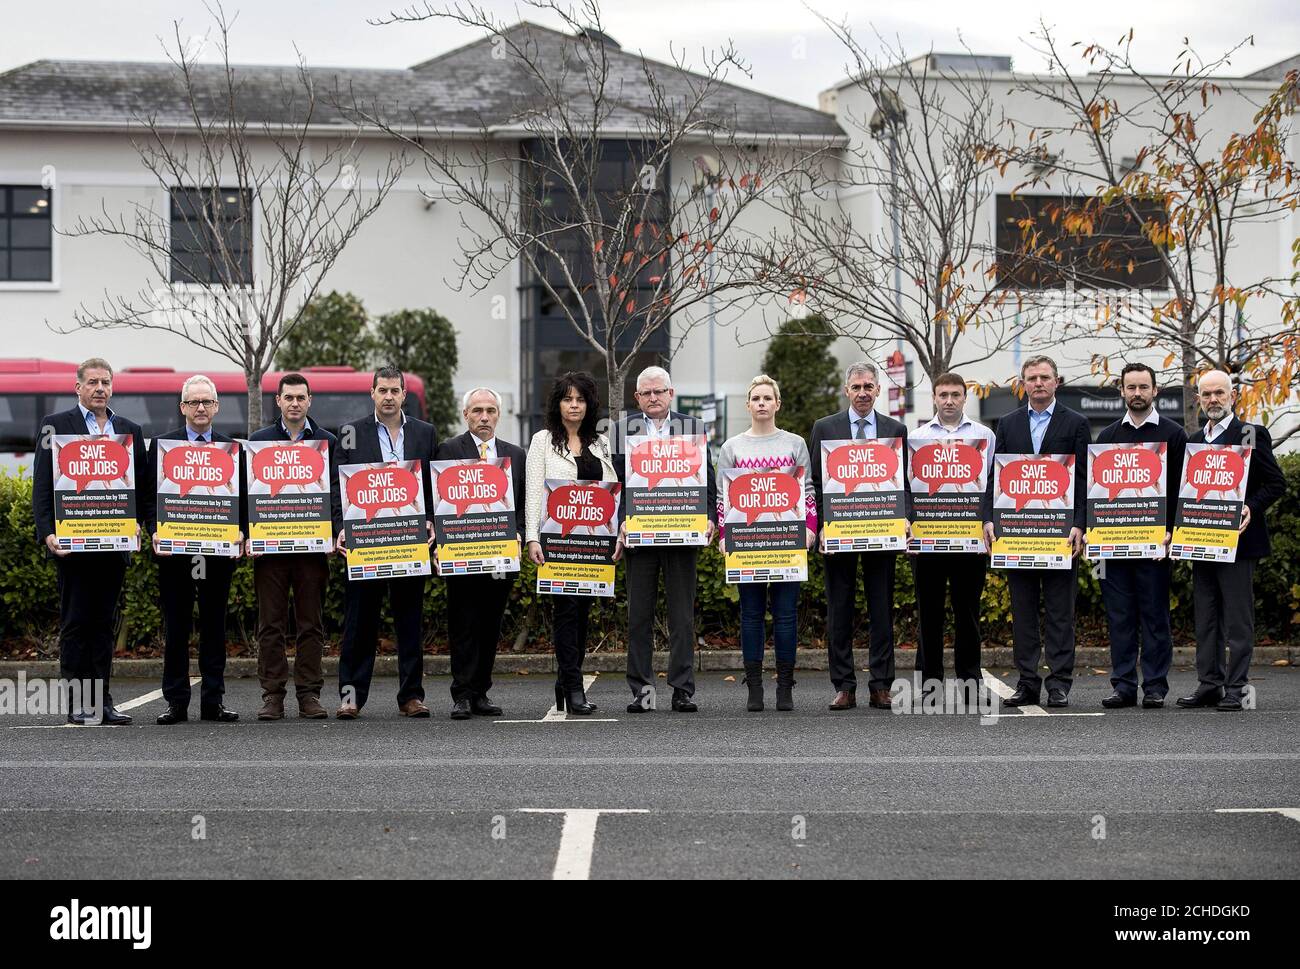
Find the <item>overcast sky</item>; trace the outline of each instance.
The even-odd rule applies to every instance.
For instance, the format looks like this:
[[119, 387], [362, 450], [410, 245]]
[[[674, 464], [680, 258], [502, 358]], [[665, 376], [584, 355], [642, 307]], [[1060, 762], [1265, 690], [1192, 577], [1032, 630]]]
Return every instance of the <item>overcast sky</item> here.
[[[858, 35], [897, 37], [909, 52], [961, 49], [962, 41], [975, 52], [1013, 56], [1016, 70], [1037, 70], [1042, 64], [1025, 43], [1043, 17], [1066, 40], [1113, 42], [1131, 27], [1136, 31], [1134, 50], [1144, 70], [1169, 70], [1186, 35], [1202, 55], [1218, 54], [1253, 34], [1255, 44], [1236, 55], [1231, 73], [1245, 74], [1300, 52], [1300, 5], [1293, 0], [1146, 0], [1093, 0], [1046, 5], [1039, 0], [926, 0], [922, 3], [810, 0], [813, 8], [838, 21], [851, 9], [850, 22]], [[698, 62], [700, 49], [733, 40], [752, 67], [752, 79], [734, 75], [732, 80], [790, 100], [815, 106], [818, 93], [845, 76], [844, 54], [801, 0], [604, 0], [605, 30], [624, 47], [666, 61], [677, 48]], [[395, 8], [391, 0], [259, 0], [255, 3], [225, 0], [227, 14], [238, 12], [231, 43], [234, 61], [246, 63], [293, 63], [295, 44], [310, 65], [405, 67], [477, 38], [442, 21], [373, 27], [367, 23]], [[132, 0], [128, 3], [106, 3], [101, 0], [57, 0], [46, 13], [30, 0], [0, 0], [0, 71], [39, 59], [162, 60], [159, 37], [172, 34], [172, 21], [180, 19], [184, 36], [202, 35], [212, 23], [201, 0]], [[547, 18], [523, 4], [485, 0], [485, 5], [505, 20], [529, 19], [547, 23]]]

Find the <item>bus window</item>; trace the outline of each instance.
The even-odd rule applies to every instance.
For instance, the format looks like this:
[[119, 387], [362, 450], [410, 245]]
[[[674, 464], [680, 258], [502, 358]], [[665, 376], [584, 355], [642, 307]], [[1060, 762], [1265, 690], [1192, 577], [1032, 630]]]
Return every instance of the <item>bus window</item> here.
[[25, 394], [2, 394], [0, 398], [0, 445], [10, 450], [29, 451], [34, 448], [38, 422], [43, 415], [37, 412], [37, 399], [35, 395]]
[[[140, 424], [146, 438], [152, 438], [182, 426], [183, 418], [179, 408], [179, 395], [170, 393], [125, 393], [114, 393], [110, 403], [111, 410]], [[246, 394], [228, 394], [220, 397], [220, 408], [214, 425], [217, 431], [241, 439], [246, 436], [247, 426]], [[73, 394], [46, 397], [51, 412], [66, 410], [76, 405], [77, 399]]]

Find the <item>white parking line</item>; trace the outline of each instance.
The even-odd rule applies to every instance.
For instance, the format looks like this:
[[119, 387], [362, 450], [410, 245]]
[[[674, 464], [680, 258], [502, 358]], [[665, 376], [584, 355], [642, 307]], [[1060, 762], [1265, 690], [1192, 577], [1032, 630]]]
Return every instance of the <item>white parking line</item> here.
[[600, 814], [649, 814], [647, 809], [558, 809], [524, 808], [519, 810], [524, 813], [537, 813], [564, 814], [564, 820], [552, 880], [589, 880], [596, 830]]
[[1300, 823], [1300, 808], [1291, 807], [1289, 808], [1246, 808], [1224, 809], [1216, 809], [1216, 813], [1275, 813], [1291, 819]]
[[[617, 718], [598, 718], [579, 716], [570, 718], [566, 713], [559, 711], [557, 705], [553, 704], [544, 716], [538, 720], [494, 720], [493, 723], [504, 724], [570, 723], [617, 722]], [[589, 690], [599, 674], [586, 674], [583, 679], [584, 685], [584, 691]]]
[[[1010, 698], [1016, 691], [985, 669], [980, 669], [986, 685], [1003, 700]], [[1026, 716], [1049, 716], [1048, 712], [1038, 705], [1025, 705], [1017, 708]], [[998, 715], [1008, 717], [1011, 715]]]
[[[121, 712], [132, 710], [162, 698], [162, 690], [158, 689], [124, 702], [117, 704], [116, 708]], [[78, 728], [78, 725], [65, 722], [58, 724], [10, 726], [10, 729], [53, 729]], [[201, 677], [195, 676], [189, 680], [191, 687], [201, 682]]]

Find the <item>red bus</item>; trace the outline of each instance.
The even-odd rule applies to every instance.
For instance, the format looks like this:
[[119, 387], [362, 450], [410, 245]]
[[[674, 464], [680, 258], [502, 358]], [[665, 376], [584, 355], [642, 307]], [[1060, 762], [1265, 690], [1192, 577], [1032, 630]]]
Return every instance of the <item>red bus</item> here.
[[[38, 359], [0, 358], [0, 467], [10, 469], [21, 467], [31, 468], [41, 418], [75, 406], [76, 363]], [[174, 428], [182, 423], [177, 401], [183, 382], [191, 374], [164, 367], [128, 367], [114, 373], [111, 409], [141, 424], [147, 438]], [[370, 395], [372, 374], [337, 365], [303, 368], [312, 388], [311, 419], [335, 433], [342, 424], [374, 411]], [[245, 376], [237, 372], [205, 371], [214, 382], [222, 405], [214, 427], [235, 438], [247, 436], [247, 397]], [[404, 380], [408, 391], [404, 408], [411, 417], [426, 418], [424, 385], [420, 377], [407, 373]], [[262, 381], [264, 422], [269, 423], [278, 417], [274, 396], [282, 370], [266, 374]]]

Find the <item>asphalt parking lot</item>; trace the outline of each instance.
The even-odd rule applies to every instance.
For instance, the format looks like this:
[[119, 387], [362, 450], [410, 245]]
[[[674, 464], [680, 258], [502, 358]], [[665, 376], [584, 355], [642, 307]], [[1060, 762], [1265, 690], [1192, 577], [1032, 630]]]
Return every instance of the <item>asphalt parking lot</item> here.
[[[1254, 673], [1259, 708], [1243, 713], [1175, 709], [1102, 711], [1108, 677], [1086, 673], [1076, 680], [1068, 710], [1002, 711], [1003, 716], [897, 714], [865, 707], [837, 714], [826, 709], [832, 692], [823, 672], [799, 672], [794, 713], [776, 713], [771, 684], [765, 713], [746, 714], [740, 675], [701, 674], [698, 713], [627, 715], [623, 678], [602, 673], [588, 691], [601, 710], [591, 719], [556, 715], [548, 676], [501, 676], [491, 695], [505, 710], [503, 718], [452, 722], [445, 678], [426, 678], [431, 720], [406, 720], [395, 709], [395, 679], [377, 680], [360, 721], [299, 721], [257, 722], [260, 693], [255, 679], [229, 680], [226, 704], [243, 717], [238, 724], [153, 725], [163, 705], [154, 682], [116, 680], [113, 694], [137, 719], [132, 727], [67, 728], [55, 717], [6, 717], [0, 724], [0, 877], [569, 878], [716, 877], [1291, 878], [1300, 867], [1300, 670], [1266, 667]], [[1175, 670], [1169, 699], [1193, 688], [1194, 672]]]

